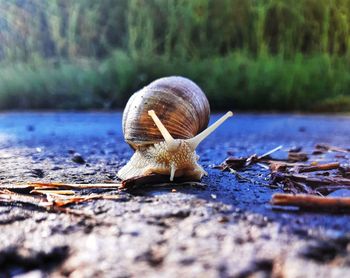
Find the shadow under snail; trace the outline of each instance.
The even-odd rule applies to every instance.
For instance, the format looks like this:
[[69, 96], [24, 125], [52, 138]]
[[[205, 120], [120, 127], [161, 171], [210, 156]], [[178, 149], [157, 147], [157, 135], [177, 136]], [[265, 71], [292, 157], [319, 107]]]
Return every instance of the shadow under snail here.
[[159, 78], [132, 95], [127, 104], [123, 113], [122, 127], [125, 140], [135, 151], [128, 163], [120, 169], [117, 175], [122, 180], [144, 175], [153, 174], [169, 175], [172, 182], [175, 177], [184, 177], [195, 180], [199, 180], [208, 173], [198, 164], [199, 157], [195, 151], [198, 145], [228, 118], [232, 116], [232, 111], [228, 112], [214, 123], [208, 127], [210, 112], [208, 100], [202, 90], [192, 81], [186, 78], [177, 76]]

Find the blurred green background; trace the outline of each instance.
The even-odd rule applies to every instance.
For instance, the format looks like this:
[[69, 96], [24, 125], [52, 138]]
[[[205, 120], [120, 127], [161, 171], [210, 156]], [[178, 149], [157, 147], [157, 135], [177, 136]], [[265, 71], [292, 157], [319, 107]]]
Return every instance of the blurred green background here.
[[213, 109], [258, 110], [329, 112], [350, 112], [350, 0], [99, 0], [0, 0], [0, 109], [110, 109], [123, 108], [131, 93], [159, 77], [170, 75], [181, 75], [191, 78], [201, 86], [206, 93]]

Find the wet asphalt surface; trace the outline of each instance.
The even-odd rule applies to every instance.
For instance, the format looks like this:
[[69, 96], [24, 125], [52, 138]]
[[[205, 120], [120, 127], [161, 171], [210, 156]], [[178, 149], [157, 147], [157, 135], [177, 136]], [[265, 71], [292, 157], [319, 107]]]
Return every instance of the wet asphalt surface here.
[[[350, 116], [320, 116], [243, 114], [234, 116], [197, 148], [201, 163], [210, 175], [201, 180], [206, 186], [180, 186], [173, 184], [161, 188], [147, 187], [131, 192], [108, 191], [107, 194], [120, 194], [120, 200], [98, 200], [70, 207], [93, 213], [95, 218], [90, 219], [64, 214], [52, 213], [24, 205], [0, 205], [0, 278], [26, 274], [30, 277], [128, 277], [132, 276], [153, 277], [268, 277], [350, 277], [350, 214], [332, 214], [296, 211], [275, 211], [269, 205], [270, 196], [280, 190], [268, 186], [268, 172], [257, 165], [242, 173], [251, 181], [242, 181], [232, 174], [213, 169], [213, 165], [221, 163], [228, 155], [245, 156], [255, 153], [261, 154], [282, 144], [285, 150], [301, 145], [305, 150], [312, 149], [316, 143], [326, 143], [342, 147], [350, 147]], [[0, 117], [0, 183], [7, 184], [30, 181], [53, 181], [77, 183], [89, 183], [115, 180], [118, 169], [126, 163], [133, 150], [124, 142], [121, 130], [121, 113], [2, 113]], [[73, 162], [74, 153], [79, 153], [84, 163]], [[287, 156], [284, 150], [273, 155], [280, 157]]]

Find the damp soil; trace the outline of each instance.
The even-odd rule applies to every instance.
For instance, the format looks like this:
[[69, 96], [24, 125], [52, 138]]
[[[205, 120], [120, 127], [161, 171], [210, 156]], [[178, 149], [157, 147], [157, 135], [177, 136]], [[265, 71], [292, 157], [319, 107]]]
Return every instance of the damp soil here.
[[[270, 188], [268, 172], [257, 165], [246, 170], [241, 174], [250, 179], [243, 180], [228, 172], [222, 172], [212, 167], [222, 162], [228, 155], [247, 156], [254, 153], [261, 154], [282, 144], [286, 150], [294, 147], [313, 148], [318, 142], [349, 148], [350, 128], [350, 118], [342, 116], [264, 115], [243, 114], [233, 117], [199, 147], [200, 161], [209, 175], [202, 180], [202, 186], [180, 186], [175, 184], [159, 187], [142, 187], [131, 192], [111, 192], [120, 195], [119, 200], [97, 200], [69, 207], [94, 214], [91, 219], [62, 213], [47, 212], [32, 206], [0, 204], [0, 277], [10, 277], [27, 273], [35, 277], [125, 277], [137, 276], [148, 277], [272, 277], [346, 277], [350, 275], [350, 213], [334, 213], [287, 210], [275, 210], [268, 204], [273, 193], [282, 192], [277, 188]], [[121, 129], [121, 113], [2, 113], [0, 117], [0, 184], [11, 184], [32, 181], [48, 181], [76, 183], [92, 183], [116, 180], [116, 173], [132, 154], [132, 150], [123, 140]], [[286, 152], [281, 151], [275, 155], [284, 156]]]

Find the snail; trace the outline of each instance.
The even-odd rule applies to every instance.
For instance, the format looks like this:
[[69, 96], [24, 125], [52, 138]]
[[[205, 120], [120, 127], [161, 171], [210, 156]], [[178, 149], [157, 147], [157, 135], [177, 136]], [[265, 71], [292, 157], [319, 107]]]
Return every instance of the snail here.
[[201, 89], [192, 81], [186, 78], [178, 76], [171, 76], [158, 79], [132, 95], [128, 101], [123, 113], [122, 126], [125, 141], [136, 151], [126, 165], [120, 169], [116, 176], [123, 180], [143, 175], [154, 174], [169, 175], [172, 182], [175, 177], [184, 177], [195, 180], [200, 180], [203, 175], [207, 175], [206, 171], [197, 163], [199, 158], [195, 150], [200, 143], [228, 118], [232, 116], [232, 112], [228, 112], [208, 128], [210, 113], [209, 102]]

